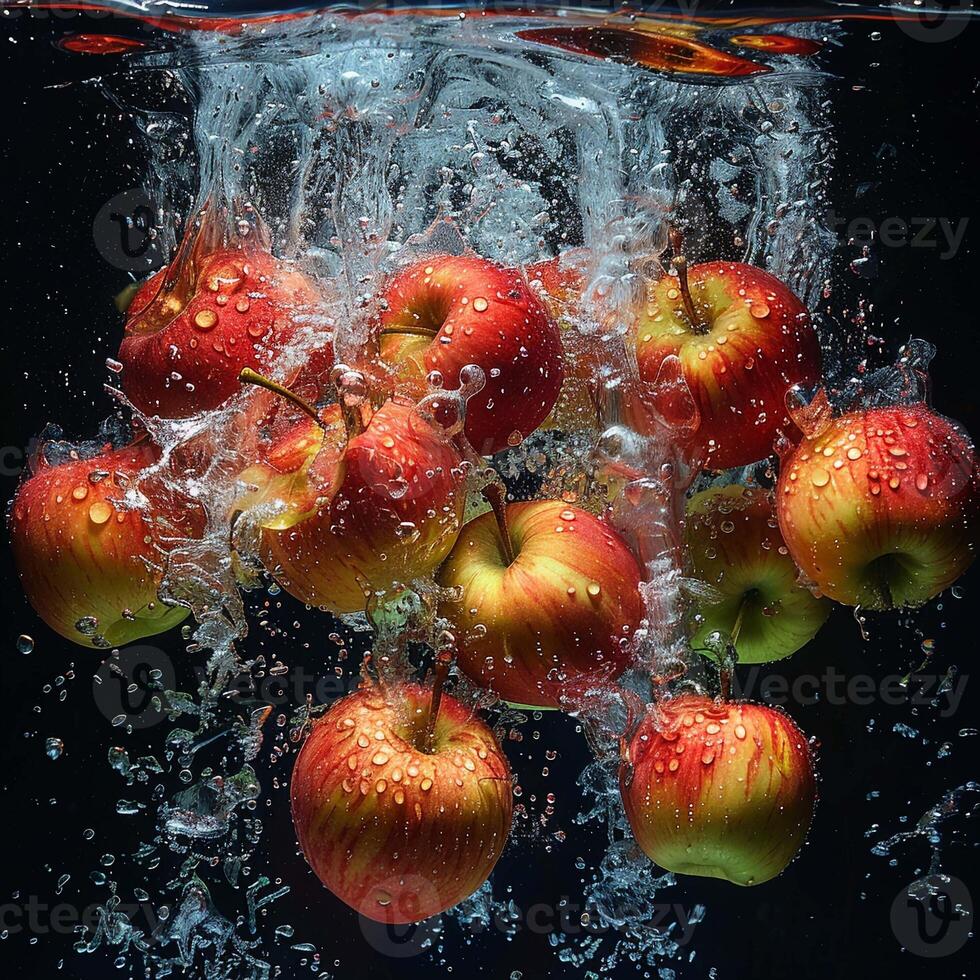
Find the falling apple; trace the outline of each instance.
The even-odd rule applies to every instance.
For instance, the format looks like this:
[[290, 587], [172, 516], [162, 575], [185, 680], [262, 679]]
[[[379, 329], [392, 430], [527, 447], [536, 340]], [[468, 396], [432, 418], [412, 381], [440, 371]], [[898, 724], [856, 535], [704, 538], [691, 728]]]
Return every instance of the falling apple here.
[[799, 444], [783, 461], [776, 495], [779, 524], [788, 549], [798, 565], [826, 596], [843, 603], [877, 610], [921, 605], [955, 582], [975, 558], [978, 472], [973, 444], [962, 428], [921, 403], [904, 406], [870, 408], [845, 414]]
[[55, 466], [40, 460], [36, 471], [20, 485], [13, 502], [10, 521], [11, 545], [24, 590], [41, 619], [61, 636], [84, 646], [106, 649], [169, 630], [185, 618], [189, 609], [164, 602], [157, 596], [167, 559], [167, 539], [196, 536], [195, 517], [169, 500], [150, 499], [144, 507], [134, 508], [123, 503], [127, 491], [142, 471], [156, 461], [158, 453], [146, 438], [118, 450], [107, 445], [100, 454], [89, 458], [74, 458]]
[[704, 490], [692, 498], [687, 507], [686, 538], [692, 576], [710, 587], [697, 598], [696, 606], [699, 622], [691, 643], [695, 647], [703, 647], [707, 636], [716, 630], [731, 636], [741, 663], [761, 663], [789, 656], [814, 637], [829, 615], [830, 602], [817, 598], [798, 581], [799, 571], [782, 541], [770, 494], [763, 489], [732, 485]]
[[[216, 408], [240, 390], [238, 378], [242, 368], [269, 371], [302, 330], [301, 320], [311, 318], [320, 301], [316, 289], [304, 275], [259, 247], [205, 249], [198, 246], [184, 249], [172, 264], [149, 279], [132, 299], [119, 356], [123, 392], [142, 413], [177, 419]], [[304, 374], [327, 374], [332, 363], [330, 333], [324, 333], [322, 343], [314, 343], [301, 368]], [[299, 367], [285, 380], [296, 383]]]
[[816, 793], [813, 759], [806, 738], [787, 714], [767, 706], [714, 699], [698, 695], [683, 695], [653, 705], [626, 746], [620, 772], [621, 795], [632, 830], [642, 851], [659, 866], [675, 873], [725, 879], [739, 885], [757, 885], [778, 876], [797, 854], [811, 823]]
[[814, 386], [820, 378], [820, 346], [804, 305], [784, 284], [761, 269], [735, 262], [713, 262], [689, 267], [681, 254], [674, 259], [677, 276], [666, 276], [651, 285], [636, 327], [636, 354], [641, 381], [655, 383], [665, 358], [677, 355], [701, 418], [693, 449], [696, 455], [710, 468], [721, 469], [750, 464], [772, 453], [777, 430], [789, 431], [793, 428], [785, 407], [786, 392], [794, 386]]
[[455, 623], [459, 666], [470, 679], [506, 700], [523, 705], [556, 708], [570, 706], [588, 689], [611, 681], [624, 671], [631, 659], [633, 638], [646, 611], [640, 592], [641, 568], [626, 545], [613, 530], [586, 511], [553, 499], [504, 506], [500, 496], [492, 497], [493, 510], [466, 524], [437, 577], [439, 584], [456, 595], [440, 604], [440, 613]]
[[414, 922], [438, 914], [467, 898], [488, 878], [506, 843], [512, 819], [513, 793], [509, 765], [492, 731], [465, 704], [442, 692], [439, 668], [433, 690], [411, 683], [366, 687], [336, 702], [315, 725], [296, 761], [290, 785], [293, 820], [300, 847], [317, 877], [335, 895], [367, 918], [390, 924]]
[[382, 291], [382, 312], [378, 326], [381, 357], [396, 370], [402, 384], [414, 398], [423, 393], [429, 373], [437, 371], [448, 391], [460, 388], [460, 371], [470, 363], [483, 370], [486, 385], [467, 402], [465, 434], [478, 453], [490, 454], [515, 444], [535, 430], [549, 414], [561, 389], [563, 374], [562, 347], [558, 327], [546, 307], [532, 291], [520, 271], [505, 268], [476, 256], [433, 255], [398, 272]]
[[[283, 588], [303, 602], [336, 613], [363, 612], [372, 595], [408, 587], [413, 579], [430, 575], [448, 553], [461, 527], [466, 494], [460, 456], [439, 427], [409, 402], [391, 398], [366, 420], [361, 410], [351, 416], [337, 403], [320, 412], [306, 404], [306, 416], [277, 432], [262, 457], [240, 475], [243, 492], [238, 505], [247, 527], [259, 530], [258, 552], [264, 564]], [[265, 385], [268, 380], [246, 371], [246, 379]]]

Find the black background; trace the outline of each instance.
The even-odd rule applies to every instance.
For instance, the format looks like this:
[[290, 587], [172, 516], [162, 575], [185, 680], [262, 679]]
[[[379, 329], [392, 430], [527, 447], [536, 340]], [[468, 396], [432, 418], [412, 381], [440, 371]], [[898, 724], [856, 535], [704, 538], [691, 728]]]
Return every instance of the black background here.
[[[800, 725], [820, 741], [821, 798], [813, 831], [801, 857], [776, 881], [747, 890], [705, 879], [689, 879], [658, 892], [657, 901], [708, 906], [682, 961], [668, 963], [683, 977], [976, 977], [975, 941], [951, 956], [926, 961], [903, 951], [888, 922], [893, 899], [930, 864], [930, 848], [921, 836], [895, 848], [892, 861], [869, 853], [874, 842], [910, 827], [949, 790], [976, 776], [977, 736], [957, 734], [977, 722], [980, 695], [972, 676], [978, 646], [973, 610], [980, 572], [962, 581], [963, 599], [947, 595], [914, 616], [869, 617], [867, 642], [847, 609], [838, 608], [815, 642], [775, 671], [788, 677], [834, 669], [849, 676], [901, 674], [923, 662], [922, 639], [936, 640], [927, 671], [936, 675], [956, 663], [968, 684], [958, 712], [948, 719], [927, 706], [788, 705]], [[61, 54], [51, 42], [67, 30], [111, 30], [90, 20], [22, 16], [4, 23], [2, 42], [10, 80], [3, 102], [3, 286], [3, 497], [11, 498], [29, 438], [55, 420], [73, 437], [90, 437], [113, 407], [101, 388], [122, 330], [111, 300], [128, 278], [101, 258], [93, 243], [92, 219], [105, 200], [140, 183], [142, 160], [131, 144], [128, 125], [84, 79], [114, 69], [115, 61]], [[842, 47], [829, 47], [817, 60], [838, 78], [831, 87], [838, 147], [833, 196], [835, 212], [846, 218], [943, 217], [970, 222], [958, 254], [942, 260], [939, 247], [874, 247], [874, 276], [858, 277], [847, 268], [861, 247], [841, 239], [829, 313], [844, 327], [863, 297], [870, 331], [886, 343], [868, 350], [873, 365], [887, 363], [910, 335], [928, 338], [940, 349], [933, 368], [935, 406], [980, 433], [975, 244], [978, 31], [975, 27], [939, 44], [922, 41], [887, 23], [850, 25]], [[106, 764], [106, 748], [118, 740], [91, 695], [98, 656], [65, 643], [40, 623], [21, 595], [6, 547], [0, 659], [4, 756], [0, 904], [63, 900], [84, 907], [106, 895], [87, 878], [102, 854], [134, 848], [140, 817], [116, 817], [115, 800], [136, 796]], [[492, 934], [467, 940], [449, 923], [442, 953], [401, 960], [384, 957], [364, 942], [355, 916], [320, 887], [294, 852], [286, 795], [278, 789], [264, 812], [267, 848], [255, 867], [272, 867], [294, 891], [271, 909], [269, 921], [294, 925], [293, 943], [313, 942], [321, 952], [320, 969], [340, 977], [421, 975], [451, 967], [454, 974], [576, 976], [584, 971], [559, 962], [546, 937], [523, 929], [511, 942]], [[548, 715], [524, 726], [524, 743], [508, 745], [529, 812], [495, 874], [495, 894], [513, 898], [522, 908], [576, 897], [604, 847], [603, 828], [574, 824], [580, 801], [575, 781], [588, 752], [571, 719]], [[76, 956], [70, 935], [24, 930], [0, 940], [0, 976], [104, 977], [113, 971], [111, 955]], [[329, 627], [283, 595], [273, 601], [270, 619], [311, 648], [289, 658], [314, 671], [330, 657]], [[941, 867], [980, 894], [980, 868], [969, 818], [960, 814], [946, 824]], [[296, 951], [273, 954], [288, 976], [315, 976]], [[159, 642], [184, 671], [188, 661], [176, 632]], [[556, 812], [544, 830], [534, 828], [548, 791], [557, 795]], [[51, 762], [43, 750], [49, 735], [64, 738], [65, 755]], [[277, 638], [266, 629], [250, 641], [274, 652]], [[30, 657], [14, 649], [21, 632], [36, 639]], [[60, 900], [52, 897], [59, 876], [72, 874]], [[620, 961], [613, 975], [634, 976], [634, 965]], [[892, 730], [897, 722], [920, 730], [914, 738]], [[940, 759], [937, 748], [948, 740], [953, 752]], [[590, 871], [575, 870], [580, 855]]]

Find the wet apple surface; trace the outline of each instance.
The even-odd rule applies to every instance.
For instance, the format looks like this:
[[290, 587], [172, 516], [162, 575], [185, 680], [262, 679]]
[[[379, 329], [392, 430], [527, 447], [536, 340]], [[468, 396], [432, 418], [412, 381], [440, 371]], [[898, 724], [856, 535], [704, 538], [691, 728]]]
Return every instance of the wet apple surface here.
[[796, 854], [810, 827], [816, 794], [813, 760], [805, 737], [786, 714], [766, 706], [684, 695], [657, 705], [641, 723], [625, 753], [620, 779], [627, 815], [639, 845], [659, 866], [678, 873], [722, 878], [742, 886], [761, 884], [779, 874]]
[[731, 485], [703, 491], [690, 499], [687, 509], [686, 535], [692, 574], [711, 591], [697, 600], [698, 621], [691, 642], [696, 647], [702, 647], [712, 632], [721, 631], [730, 637], [741, 663], [762, 663], [788, 656], [812, 639], [830, 614], [830, 602], [818, 598], [799, 580], [799, 570], [787, 551], [780, 534], [771, 495], [762, 489]]
[[[281, 263], [260, 248], [222, 249], [208, 253], [199, 245], [182, 264], [161, 270], [138, 289], [129, 306], [125, 334], [119, 351], [123, 389], [136, 407], [147, 414], [176, 419], [218, 407], [240, 389], [238, 377], [243, 367], [267, 371], [301, 330], [304, 316], [309, 318], [321, 300], [315, 287], [303, 274]], [[315, 372], [318, 362], [328, 369], [332, 362], [328, 332], [321, 341], [322, 354], [309, 358], [306, 371]]]
[[491, 513], [466, 524], [438, 576], [439, 583], [459, 596], [444, 603], [440, 611], [458, 627], [460, 667], [471, 679], [509, 701], [540, 707], [569, 707], [581, 702], [588, 688], [608, 685], [630, 664], [635, 635], [645, 611], [639, 589], [642, 572], [635, 558], [616, 533], [585, 511], [556, 500], [512, 504], [506, 508], [506, 529], [502, 531]]
[[142, 507], [126, 503], [127, 491], [134, 487], [141, 472], [156, 463], [159, 453], [146, 439], [118, 450], [108, 446], [101, 454], [83, 459], [72, 459], [53, 466], [41, 460], [36, 471], [20, 487], [11, 508], [11, 544], [24, 589], [38, 613], [50, 627], [69, 640], [86, 646], [106, 649], [169, 630], [187, 617], [189, 608], [160, 600], [158, 591], [167, 559], [166, 541], [195, 533], [195, 509], [152, 500]]
[[433, 707], [432, 692], [415, 684], [389, 689], [373, 687], [342, 698], [316, 724], [297, 759], [291, 783], [292, 812], [300, 844], [315, 873], [332, 892], [368, 918], [391, 924], [414, 922], [442, 912], [473, 893], [488, 876], [506, 844], [512, 816], [512, 790], [509, 766], [491, 730], [463, 704], [446, 695]]
[[467, 403], [466, 436], [478, 452], [489, 454], [515, 444], [538, 427], [552, 409], [562, 385], [563, 369], [561, 340], [554, 319], [517, 270], [504, 269], [478, 257], [434, 255], [399, 272], [385, 288], [379, 332], [382, 359], [391, 364], [418, 394], [428, 373], [438, 372], [448, 389], [458, 389], [460, 369], [473, 363], [484, 371], [485, 387]]
[[783, 464], [776, 496], [783, 535], [797, 563], [825, 594], [838, 601], [871, 609], [921, 605], [956, 581], [975, 558], [978, 475], [974, 446], [962, 429], [921, 403], [849, 413], [833, 421], [818, 434], [804, 440]]
[[805, 307], [784, 284], [765, 271], [738, 263], [715, 262], [692, 266], [687, 276], [689, 288], [678, 278], [667, 276], [651, 286], [636, 327], [637, 360], [642, 381], [655, 382], [666, 356], [678, 356], [700, 416], [695, 447], [708, 467], [722, 469], [752, 463], [771, 454], [777, 431], [793, 429], [785, 407], [786, 392], [795, 386], [813, 387], [820, 379], [820, 347]]

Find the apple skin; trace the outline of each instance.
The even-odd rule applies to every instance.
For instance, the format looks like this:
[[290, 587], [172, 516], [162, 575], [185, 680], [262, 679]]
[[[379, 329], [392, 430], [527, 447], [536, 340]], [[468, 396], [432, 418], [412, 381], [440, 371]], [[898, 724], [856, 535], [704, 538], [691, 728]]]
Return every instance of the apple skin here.
[[[178, 419], [216, 408], [241, 390], [239, 375], [243, 367], [268, 373], [282, 351], [300, 331], [297, 314], [314, 310], [320, 301], [316, 289], [306, 277], [258, 247], [245, 249], [223, 248], [198, 257], [180, 258], [145, 282], [131, 302], [118, 360], [123, 364], [122, 389], [129, 399], [143, 414]], [[322, 347], [310, 355], [302, 374], [327, 374], [334, 358], [326, 335]], [[285, 381], [296, 385], [295, 376]]]
[[803, 439], [782, 463], [776, 496], [779, 522], [788, 550], [808, 578], [827, 596], [843, 603], [873, 610], [919, 606], [954, 583], [974, 559], [977, 541], [978, 471], [974, 448], [965, 430], [921, 403], [905, 406], [872, 408], [842, 415], [817, 436]]
[[627, 816], [639, 846], [654, 863], [674, 873], [725, 879], [739, 885], [760, 884], [783, 872], [801, 847], [811, 823], [816, 795], [813, 759], [805, 736], [784, 712], [759, 704], [717, 701], [703, 696], [683, 695], [656, 705], [644, 718], [627, 746], [620, 772], [620, 788]]
[[[795, 385], [814, 386], [820, 379], [821, 357], [819, 343], [804, 306], [784, 284], [761, 269], [734, 262], [714, 262], [691, 266], [688, 275], [694, 306], [711, 327], [703, 336], [694, 331], [686, 314], [677, 278], [666, 275], [651, 286], [636, 328], [637, 360], [641, 382], [654, 383], [666, 356], [676, 355], [682, 363], [683, 373], [700, 414], [700, 426], [693, 441], [696, 453], [708, 468], [723, 469], [750, 464], [771, 454], [777, 431], [796, 432], [785, 408], [785, 392]], [[643, 411], [638, 411], [632, 423], [643, 430]]]
[[450, 551], [462, 524], [466, 488], [458, 452], [412, 405], [391, 399], [378, 409], [363, 432], [348, 440], [336, 404], [322, 411], [323, 431], [309, 418], [294, 424], [276, 439], [265, 455], [238, 478], [248, 488], [239, 501], [240, 510], [250, 510], [261, 527], [260, 557], [282, 587], [303, 602], [336, 613], [363, 612], [371, 592], [383, 592], [431, 573]]
[[798, 583], [799, 571], [782, 541], [770, 494], [763, 489], [733, 485], [708, 489], [693, 496], [688, 504], [685, 532], [692, 576], [710, 585], [719, 595], [719, 602], [703, 598], [695, 604], [703, 620], [691, 640], [693, 648], [703, 647], [708, 634], [717, 630], [731, 634], [742, 612], [735, 646], [740, 663], [763, 663], [787, 657], [812, 640], [828, 617], [831, 605]]
[[392, 925], [422, 920], [455, 906], [479, 888], [491, 873], [509, 836], [514, 795], [508, 763], [492, 731], [467, 707], [446, 693], [442, 696], [431, 752], [420, 751], [414, 743], [427, 722], [431, 691], [416, 684], [401, 683], [388, 688], [366, 687], [337, 701], [315, 725], [296, 759], [290, 786], [293, 821], [300, 847], [316, 876], [332, 893], [367, 918]]
[[[20, 485], [12, 505], [10, 520], [11, 547], [26, 595], [42, 620], [64, 638], [90, 648], [103, 649], [124, 644], [168, 630], [187, 617], [188, 608], [164, 605], [157, 596], [162, 574], [146, 565], [161, 566], [165, 559], [162, 532], [155, 521], [146, 519], [141, 511], [117, 507], [127, 485], [139, 472], [156, 461], [158, 453], [147, 440], [116, 450], [108, 446], [101, 454], [89, 459], [73, 459], [54, 467], [42, 462], [36, 472]], [[150, 499], [152, 516], [167, 520], [167, 536], [199, 536], [192, 516]], [[92, 617], [97, 623], [90, 631], [81, 632], [75, 625]], [[91, 474], [107, 474], [93, 483]]]
[[398, 370], [399, 379], [414, 398], [424, 393], [428, 372], [440, 371], [446, 390], [458, 390], [460, 370], [471, 363], [479, 366], [485, 374], [485, 387], [468, 400], [464, 433], [477, 452], [488, 455], [509, 447], [515, 432], [526, 437], [545, 420], [558, 398], [564, 376], [560, 330], [543, 302], [535, 295], [519, 270], [505, 268], [476, 256], [434, 255], [398, 271], [381, 294], [384, 308], [379, 321], [380, 354], [385, 362]]
[[516, 561], [508, 567], [494, 515], [483, 514], [466, 525], [436, 578], [442, 587], [460, 589], [460, 599], [441, 602], [439, 612], [457, 625], [457, 665], [472, 681], [510, 702], [533, 707], [562, 708], [572, 704], [577, 693], [617, 678], [630, 663], [632, 638], [646, 612], [638, 584], [643, 578], [641, 567], [618, 534], [587, 512], [556, 500], [509, 504], [505, 510]]

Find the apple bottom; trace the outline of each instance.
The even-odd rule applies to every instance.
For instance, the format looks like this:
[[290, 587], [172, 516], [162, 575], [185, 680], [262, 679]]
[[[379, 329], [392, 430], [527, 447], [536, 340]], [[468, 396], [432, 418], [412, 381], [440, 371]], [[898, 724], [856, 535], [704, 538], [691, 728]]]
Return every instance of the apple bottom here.
[[659, 706], [646, 717], [631, 742], [620, 775], [621, 793], [628, 818], [640, 848], [659, 866], [676, 873], [719, 878], [744, 886], [762, 883], [780, 874], [797, 853], [809, 828], [816, 796], [811, 754], [804, 736], [786, 714], [758, 705], [717, 702], [705, 697], [683, 696]]
[[313, 730], [298, 757], [291, 784], [293, 818], [300, 845], [315, 874], [330, 891], [365, 917], [387, 924], [406, 924], [438, 914], [468, 897], [487, 879], [507, 840], [512, 815], [512, 790], [509, 768], [491, 731], [463, 704], [443, 694], [429, 753], [418, 748], [420, 719], [427, 717], [430, 692], [416, 685], [400, 685], [394, 689], [366, 688], [336, 703]]

